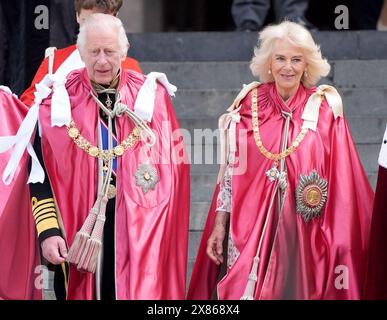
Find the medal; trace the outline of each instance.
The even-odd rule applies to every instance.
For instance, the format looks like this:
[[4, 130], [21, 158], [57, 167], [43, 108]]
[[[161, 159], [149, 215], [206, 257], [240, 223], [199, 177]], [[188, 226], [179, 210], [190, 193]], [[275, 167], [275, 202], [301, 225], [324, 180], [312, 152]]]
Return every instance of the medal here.
[[154, 190], [158, 182], [159, 182], [159, 178], [157, 173], [157, 169], [148, 164], [141, 164], [143, 165], [139, 165], [137, 172], [135, 174], [136, 181], [136, 185], [142, 188], [142, 189], [145, 194], [149, 192], [150, 189]]
[[320, 216], [322, 210], [327, 200], [327, 182], [324, 178], [323, 180], [314, 169], [310, 175], [300, 175], [298, 184], [296, 192], [296, 209], [297, 213], [301, 214], [305, 222], [308, 222], [312, 219]]
[[268, 177], [270, 182], [274, 182], [276, 180], [280, 177], [280, 172], [279, 172], [277, 167], [277, 163], [274, 163], [272, 167], [266, 172], [266, 176]]
[[113, 108], [112, 107], [113, 102], [112, 101], [110, 98], [109, 94], [107, 94], [106, 107], [109, 109]]

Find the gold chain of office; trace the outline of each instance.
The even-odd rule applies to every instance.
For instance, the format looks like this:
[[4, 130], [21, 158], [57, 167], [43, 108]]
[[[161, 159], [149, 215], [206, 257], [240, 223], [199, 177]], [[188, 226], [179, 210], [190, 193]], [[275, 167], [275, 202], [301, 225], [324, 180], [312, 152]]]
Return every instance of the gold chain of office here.
[[76, 126], [75, 123], [72, 119], [70, 123], [67, 127], [68, 135], [74, 142], [77, 146], [91, 156], [97, 158], [99, 158], [106, 162], [121, 156], [130, 148], [131, 148], [136, 144], [140, 137], [141, 131], [140, 127], [134, 127], [133, 131], [129, 134], [130, 135], [112, 150], [105, 150], [101, 149], [96, 146], [92, 145], [88, 140], [81, 135], [79, 130]]
[[264, 146], [261, 138], [259, 130], [258, 115], [258, 88], [254, 88], [252, 94], [252, 121], [254, 134], [254, 138], [257, 146], [259, 150], [263, 156], [276, 162], [280, 160], [285, 158], [294, 152], [295, 152], [305, 137], [308, 130], [307, 128], [303, 128], [296, 138], [292, 143], [287, 149], [280, 153], [272, 153], [267, 150]]

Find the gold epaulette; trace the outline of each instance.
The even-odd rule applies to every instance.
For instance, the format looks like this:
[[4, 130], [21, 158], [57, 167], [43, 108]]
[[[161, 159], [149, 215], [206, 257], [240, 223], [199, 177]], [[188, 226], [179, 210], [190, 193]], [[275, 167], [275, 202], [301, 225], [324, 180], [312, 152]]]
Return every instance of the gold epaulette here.
[[53, 198], [49, 198], [42, 200], [38, 201], [37, 197], [33, 197], [31, 200], [32, 209], [38, 234], [38, 236], [43, 232], [50, 229], [59, 229], [59, 227], [56, 210], [55, 203]]

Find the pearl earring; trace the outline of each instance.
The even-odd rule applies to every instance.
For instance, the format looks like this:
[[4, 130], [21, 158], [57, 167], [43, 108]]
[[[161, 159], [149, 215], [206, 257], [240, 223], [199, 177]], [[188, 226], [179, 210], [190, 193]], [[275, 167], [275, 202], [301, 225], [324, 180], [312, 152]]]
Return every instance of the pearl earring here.
[[308, 77], [308, 73], [306, 69], [304, 72], [304, 76], [307, 77]]
[[270, 68], [268, 71], [269, 76], [271, 73], [272, 75], [272, 72]]

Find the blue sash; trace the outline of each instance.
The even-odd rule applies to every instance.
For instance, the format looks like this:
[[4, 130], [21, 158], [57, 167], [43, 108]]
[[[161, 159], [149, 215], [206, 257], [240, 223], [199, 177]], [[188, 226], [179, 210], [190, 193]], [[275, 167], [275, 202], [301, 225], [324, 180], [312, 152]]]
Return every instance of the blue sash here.
[[[102, 144], [103, 150], [108, 150], [108, 128], [104, 121], [102, 120], [100, 120], [101, 131], [102, 137]], [[113, 161], [113, 173], [116, 177], [117, 167], [117, 158], [114, 158]], [[118, 144], [118, 142], [116, 137], [113, 133], [113, 148], [117, 146]]]

